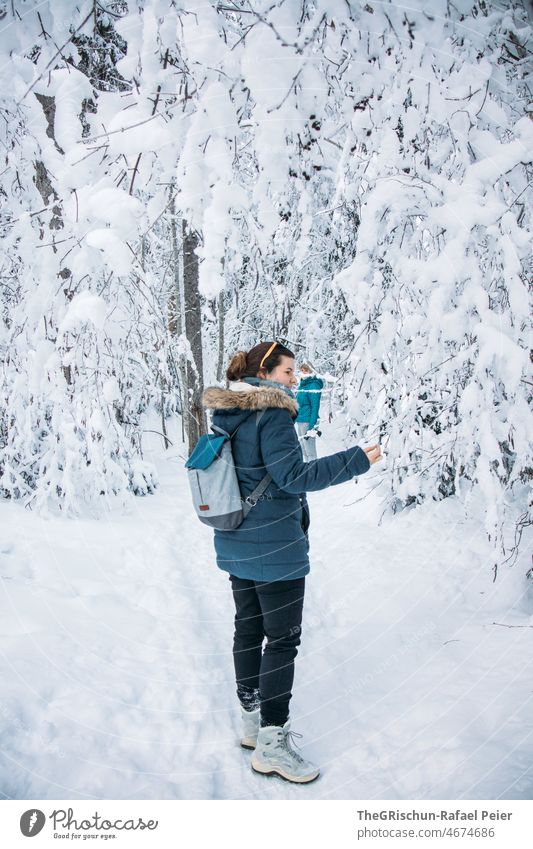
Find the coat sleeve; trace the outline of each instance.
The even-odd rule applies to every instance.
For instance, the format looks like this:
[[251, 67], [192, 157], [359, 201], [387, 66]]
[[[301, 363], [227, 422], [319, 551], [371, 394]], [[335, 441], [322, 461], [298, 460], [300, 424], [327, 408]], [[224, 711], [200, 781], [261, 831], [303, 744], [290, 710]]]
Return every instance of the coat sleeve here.
[[303, 461], [302, 452], [290, 413], [287, 409], [270, 408], [265, 411], [258, 425], [261, 455], [266, 469], [278, 487], [286, 492], [295, 494], [322, 489], [345, 482], [367, 471], [370, 467], [370, 463], [365, 452], [357, 446], [307, 463]]

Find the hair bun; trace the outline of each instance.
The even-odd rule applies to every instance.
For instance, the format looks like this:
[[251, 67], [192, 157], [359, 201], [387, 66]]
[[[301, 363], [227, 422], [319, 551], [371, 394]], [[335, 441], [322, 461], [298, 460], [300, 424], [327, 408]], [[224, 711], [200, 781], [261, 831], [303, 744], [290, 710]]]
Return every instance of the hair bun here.
[[241, 350], [235, 353], [232, 357], [228, 366], [226, 374], [228, 380], [231, 381], [239, 380], [246, 372], [247, 362], [247, 352]]

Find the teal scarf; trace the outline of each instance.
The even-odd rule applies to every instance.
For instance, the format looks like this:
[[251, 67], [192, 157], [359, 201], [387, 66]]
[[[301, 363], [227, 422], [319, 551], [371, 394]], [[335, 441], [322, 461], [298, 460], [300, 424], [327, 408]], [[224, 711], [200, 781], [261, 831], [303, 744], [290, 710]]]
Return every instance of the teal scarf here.
[[256, 385], [261, 386], [261, 385], [270, 386], [283, 390], [288, 396], [296, 400], [296, 396], [291, 389], [283, 384], [276, 381], [273, 381], [256, 377], [244, 377], [240, 379], [252, 385]]

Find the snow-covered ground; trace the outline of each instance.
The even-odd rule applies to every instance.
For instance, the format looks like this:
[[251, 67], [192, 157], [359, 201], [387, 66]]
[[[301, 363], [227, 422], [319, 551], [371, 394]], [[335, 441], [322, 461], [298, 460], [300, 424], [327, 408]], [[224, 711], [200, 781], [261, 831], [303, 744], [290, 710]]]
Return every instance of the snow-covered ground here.
[[[113, 514], [105, 520], [43, 518], [10, 502], [0, 502], [0, 664], [1, 792], [5, 798], [289, 799], [533, 799], [533, 585], [525, 580], [527, 540], [520, 560], [493, 579], [489, 546], [484, 537], [481, 518], [467, 520], [457, 498], [427, 504], [377, 523], [381, 512], [375, 487], [379, 479], [379, 463], [362, 478], [308, 496], [312, 514], [311, 559], [291, 714], [306, 755], [322, 766], [322, 778], [305, 788], [251, 773], [250, 753], [238, 747], [239, 715], [234, 689], [231, 648], [234, 610], [228, 578], [215, 565], [211, 531], [198, 523], [192, 511], [183, 463], [185, 451], [171, 432], [175, 447], [163, 453], [155, 435], [144, 458], [155, 462], [162, 484], [154, 496], [134, 499], [129, 515]], [[319, 457], [344, 447], [327, 427], [319, 446]]]

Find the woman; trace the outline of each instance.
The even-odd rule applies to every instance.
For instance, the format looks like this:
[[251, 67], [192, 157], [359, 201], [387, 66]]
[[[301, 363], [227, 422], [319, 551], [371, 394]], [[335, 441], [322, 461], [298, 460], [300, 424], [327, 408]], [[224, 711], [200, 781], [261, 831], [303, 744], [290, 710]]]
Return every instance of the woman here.
[[[356, 447], [305, 464], [294, 424], [299, 409], [291, 389], [297, 382], [294, 371], [294, 354], [281, 344], [267, 342], [234, 354], [226, 372], [230, 388], [209, 387], [202, 396], [203, 405], [213, 411], [212, 423], [233, 435], [232, 450], [242, 497], [248, 496], [267, 472], [273, 480], [239, 527], [230, 531], [214, 530], [217, 565], [229, 573], [236, 610], [233, 654], [238, 694], [243, 722], [242, 746], [253, 749], [252, 770], [265, 774], [277, 774], [295, 783], [306, 783], [318, 777], [320, 771], [291, 748], [289, 706], [294, 675], [294, 661], [299, 647], [306, 574], [310, 571], [308, 532], [310, 516], [305, 493], [341, 483], [367, 471], [380, 457], [380, 445], [365, 449]], [[267, 641], [262, 653], [262, 644], [265, 636]]]
[[303, 362], [300, 368], [302, 378], [296, 396], [299, 409], [296, 419], [296, 423], [302, 447], [304, 460], [308, 461], [317, 459], [316, 445], [317, 427], [319, 415], [321, 392], [324, 385], [322, 379], [317, 376], [309, 363]]

